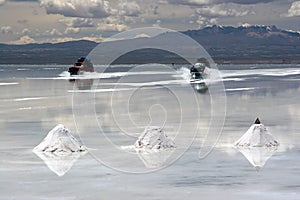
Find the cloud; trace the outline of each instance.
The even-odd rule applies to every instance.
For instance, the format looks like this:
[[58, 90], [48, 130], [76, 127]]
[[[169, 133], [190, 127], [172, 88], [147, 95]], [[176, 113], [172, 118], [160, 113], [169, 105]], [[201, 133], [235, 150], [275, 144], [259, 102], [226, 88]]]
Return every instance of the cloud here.
[[[239, 17], [244, 16], [250, 13], [250, 11], [242, 8], [241, 6], [236, 6], [233, 4], [219, 4], [217, 5], [207, 6], [199, 8], [196, 11], [197, 14], [203, 16], [212, 18], [219, 17]], [[236, 9], [234, 8], [237, 7]]]
[[103, 24], [98, 24], [97, 30], [100, 31], [113, 31], [118, 32], [125, 31], [127, 28], [127, 26], [122, 24], [116, 24], [112, 23], [108, 24], [109, 23], [105, 24], [105, 23]]
[[129, 17], [115, 16], [111, 16], [105, 19], [102, 19], [97, 25], [97, 29], [98, 31], [111, 32], [120, 32], [128, 29], [128, 27], [126, 24], [132, 23], [127, 21], [128, 20], [133, 18]]
[[147, 35], [149, 34], [142, 33], [137, 35], [133, 38], [149, 38], [152, 36]]
[[166, 3], [186, 5], [207, 5], [213, 3], [208, 0], [168, 0]]
[[72, 41], [87, 40], [96, 42], [100, 42], [104, 40], [104, 38], [100, 37], [84, 37], [78, 38], [66, 37], [63, 37], [59, 38], [54, 38], [50, 41], [53, 43], [57, 43], [66, 42]]
[[22, 31], [23, 36], [24, 35], [27, 35], [31, 32], [28, 28], [24, 28]]
[[40, 30], [35, 30], [34, 32], [30, 32], [32, 33], [31, 35], [34, 33], [35, 36], [41, 36], [39, 35], [44, 36], [50, 37], [49, 36], [51, 37], [54, 36], [59, 36], [63, 35], [60, 31], [55, 28], [52, 29], [48, 30], [47, 30], [40, 32]]
[[80, 32], [80, 28], [77, 28], [67, 27], [65, 31], [63, 32], [66, 34], [76, 34]]
[[83, 0], [85, 1], [79, 0], [41, 0], [40, 5], [46, 9], [47, 14], [59, 14], [68, 17], [92, 18], [103, 18], [107, 17], [111, 15], [112, 9], [111, 9], [108, 1], [102, 0]]
[[120, 14], [126, 16], [135, 17], [139, 16], [140, 13], [141, 15], [141, 9], [139, 5], [135, 2], [123, 2], [120, 7]]
[[190, 5], [195, 6], [219, 4], [228, 3], [243, 4], [247, 5], [251, 4], [268, 3], [276, 1], [279, 1], [277, 0], [168, 0], [169, 3], [175, 4]]
[[154, 15], [158, 15], [159, 13], [159, 7], [160, 6], [157, 5], [153, 6], [153, 13]]
[[36, 41], [34, 39], [27, 35], [20, 37], [20, 39], [16, 41], [15, 41], [11, 43], [18, 44], [23, 44], [36, 43]]
[[62, 35], [62, 33], [56, 29], [54, 28], [49, 32], [51, 36], [60, 35]]
[[217, 18], [209, 18], [211, 19], [201, 16], [199, 16], [196, 22], [199, 26], [199, 28], [205, 27], [208, 26], [217, 24]]
[[40, 0], [10, 0], [8, 1], [17, 2], [38, 2]]
[[39, 13], [35, 8], [32, 12], [33, 15], [38, 15]]
[[62, 38], [54, 38], [50, 41], [53, 43], [59, 43], [63, 42], [74, 41], [75, 39], [71, 37], [64, 37]]
[[24, 19], [21, 19], [17, 20], [17, 23], [22, 24], [24, 25], [28, 23], [28, 20]]
[[285, 16], [289, 17], [300, 16], [300, 1], [296, 1], [294, 2], [293, 2], [289, 10], [288, 9], [288, 14]]
[[2, 26], [0, 29], [1, 33], [4, 34], [9, 34], [13, 33], [12, 28], [11, 26]]
[[72, 27], [76, 28], [81, 27], [93, 27], [95, 26], [92, 20], [90, 19], [76, 18], [77, 19], [73, 19], [72, 22]]
[[255, 4], [264, 3], [268, 3], [277, 1], [279, 0], [224, 0], [226, 1], [222, 0], [216, 0], [217, 3], [229, 3], [244, 4]]
[[95, 25], [92, 19], [84, 18], [73, 18], [69, 19], [62, 19], [58, 21], [65, 24], [69, 27], [77, 28], [90, 27], [95, 27]]

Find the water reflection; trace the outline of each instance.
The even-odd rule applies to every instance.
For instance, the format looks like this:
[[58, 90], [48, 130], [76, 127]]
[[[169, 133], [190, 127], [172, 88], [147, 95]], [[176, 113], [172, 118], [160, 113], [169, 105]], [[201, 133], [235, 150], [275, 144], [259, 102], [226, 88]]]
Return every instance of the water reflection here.
[[59, 154], [50, 152], [42, 152], [34, 151], [35, 154], [44, 161], [44, 162], [50, 170], [59, 176], [64, 176], [72, 167], [77, 160], [82, 156], [86, 154], [86, 152], [79, 152], [63, 154]]
[[146, 168], [158, 168], [163, 166], [167, 161], [174, 151], [174, 149], [165, 149], [161, 150], [155, 151], [139, 150], [136, 150], [137, 154], [144, 164]]
[[94, 79], [69, 79], [70, 82], [74, 82], [75, 83], [75, 87], [79, 90], [89, 90], [91, 89], [94, 82]]
[[237, 150], [241, 152], [247, 159], [250, 163], [250, 164], [254, 166], [257, 171], [259, 171], [266, 163], [269, 158], [277, 151], [277, 147], [248, 147], [240, 148], [242, 147], [237, 147]]
[[197, 83], [191, 83], [191, 85], [194, 89], [195, 90], [199, 93], [206, 93], [208, 91], [208, 87], [205, 82], [201, 82]]

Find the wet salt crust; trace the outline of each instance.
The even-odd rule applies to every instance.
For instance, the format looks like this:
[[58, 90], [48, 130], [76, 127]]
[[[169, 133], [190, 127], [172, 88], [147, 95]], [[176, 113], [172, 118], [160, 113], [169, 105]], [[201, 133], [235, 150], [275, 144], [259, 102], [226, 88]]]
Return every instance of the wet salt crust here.
[[[129, 170], [137, 169], [143, 172], [152, 172], [138, 175], [119, 172], [101, 164], [88, 155], [80, 157], [63, 177], [57, 177], [40, 158], [31, 153], [32, 149], [42, 141], [53, 127], [59, 123], [74, 125], [71, 100], [73, 95], [69, 90], [86, 91], [74, 88], [74, 82], [69, 82], [67, 78], [61, 80], [58, 76], [65, 69], [67, 65], [52, 65], [30, 66], [33, 70], [13, 72], [14, 69], [24, 67], [19, 65], [1, 66], [6, 71], [0, 72], [1, 82], [7, 83], [15, 82], [20, 84], [1, 86], [1, 117], [0, 124], [1, 130], [0, 139], [1, 143], [0, 164], [0, 199], [91, 199], [137, 199], [152, 200], [156, 199], [175, 200], [222, 199], [226, 196], [229, 200], [265, 200], [300, 199], [300, 164], [300, 125], [300, 68], [300, 64], [284, 65], [228, 65], [218, 67], [226, 69], [221, 71], [226, 89], [254, 87], [254, 90], [240, 90], [233, 92], [226, 92], [227, 104], [227, 120], [215, 150], [202, 160], [198, 158], [201, 138], [193, 143], [180, 159], [169, 165], [180, 152], [181, 144], [174, 139], [176, 150], [162, 166], [170, 166], [160, 170], [144, 169], [142, 161], [137, 157]], [[280, 144], [278, 150], [266, 163], [258, 174], [242, 153], [231, 147], [234, 142], [238, 140], [252, 124], [248, 117], [262, 113], [267, 120], [274, 125], [271, 130], [266, 122], [262, 122]], [[111, 134], [116, 144], [123, 145], [134, 144], [138, 138], [126, 137], [115, 131], [115, 122], [108, 120], [102, 122], [104, 127], [113, 127], [107, 130], [106, 134]], [[211, 107], [207, 105], [211, 100], [209, 93], [204, 94], [197, 93], [201, 107], [201, 127], [209, 127]], [[100, 94], [96, 94], [99, 99], [95, 108], [99, 113], [99, 119], [112, 119], [113, 115], [102, 115], [111, 105], [110, 101], [112, 93], [108, 91]], [[157, 88], [148, 88], [146, 97], [140, 101], [149, 102], [165, 97]], [[161, 163], [156, 162], [154, 154], [141, 154], [150, 161], [148, 166], [157, 168]], [[174, 109], [169, 111], [166, 125], [173, 131], [172, 125], [177, 125], [170, 119], [178, 112]], [[126, 166], [127, 161], [123, 154], [117, 154], [115, 157], [117, 166]], [[255, 158], [259, 158], [262, 154], [258, 150], [265, 150], [271, 148], [262, 147], [258, 148], [251, 147], [243, 149], [254, 149]], [[46, 99], [32, 100], [15, 102], [13, 99], [46, 97]], [[129, 91], [123, 91], [118, 93], [120, 97], [115, 103], [123, 105], [124, 100], [122, 95]], [[162, 114], [162, 109], [153, 109], [150, 114], [154, 117]], [[141, 118], [137, 125], [147, 124], [142, 122], [149, 122], [149, 116], [146, 112], [145, 119]], [[134, 136], [139, 129], [124, 123], [128, 128]], [[84, 141], [93, 138], [93, 133], [82, 133]], [[63, 166], [62, 162], [55, 157], [52, 166], [59, 167]], [[145, 107], [137, 107], [132, 114], [145, 112]], [[135, 154], [135, 146], [122, 150]], [[120, 79], [110, 78], [106, 82], [115, 84]], [[135, 82], [144, 81], [145, 76], [136, 76]], [[215, 116], [218, 120], [223, 116], [221, 112], [215, 112]], [[120, 65], [116, 67], [112, 74], [119, 74]], [[164, 126], [165, 133], [173, 140], [173, 137]], [[255, 165], [261, 165], [258, 159], [252, 159]], [[73, 159], [72, 155], [80, 153], [72, 153], [64, 158]], [[57, 70], [43, 70], [54, 66]], [[134, 87], [126, 85], [115, 89]], [[299, 70], [297, 74], [292, 75], [292, 70]], [[161, 153], [173, 151], [169, 150], [158, 152], [157, 157]], [[183, 134], [181, 139], [191, 140]], [[122, 115], [122, 121], [129, 116]], [[144, 131], [145, 127], [140, 131], [138, 137]], [[153, 124], [159, 121], [153, 118]], [[106, 87], [114, 89], [114, 85]], [[244, 129], [245, 122], [249, 124]], [[272, 72], [276, 76], [268, 75]], [[8, 78], [12, 75], [17, 78]], [[186, 101], [190, 100], [187, 94]], [[182, 108], [187, 110], [190, 106]], [[120, 110], [115, 110], [116, 115]]]

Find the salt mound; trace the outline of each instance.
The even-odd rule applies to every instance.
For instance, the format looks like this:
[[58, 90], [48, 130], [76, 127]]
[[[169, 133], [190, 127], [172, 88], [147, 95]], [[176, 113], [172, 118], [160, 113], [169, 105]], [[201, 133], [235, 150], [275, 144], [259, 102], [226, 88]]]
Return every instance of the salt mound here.
[[79, 143], [77, 139], [70, 133], [70, 131], [61, 124], [59, 124], [54, 128], [52, 129], [40, 144], [33, 149], [33, 151], [40, 152], [64, 153], [82, 152], [88, 150], [83, 145]]
[[269, 133], [264, 125], [260, 123], [259, 119], [257, 118], [255, 122], [239, 140], [235, 142], [235, 146], [244, 147], [275, 147], [279, 145], [279, 143], [275, 140], [273, 138], [271, 134]]
[[156, 150], [173, 148], [175, 147], [173, 141], [169, 140], [168, 138], [161, 127], [156, 127], [148, 126], [150, 127], [146, 127], [144, 131], [138, 139], [135, 144], [135, 148], [137, 149], [150, 150]]
[[172, 154], [174, 150], [175, 146], [173, 141], [169, 139], [168, 138], [166, 134], [164, 133], [163, 128], [159, 127], [150, 126], [145, 128], [145, 129], [141, 135], [138, 139], [135, 144], [135, 149], [139, 157], [148, 169], [149, 168], [157, 168], [163, 166], [168, 160], [168, 159]]

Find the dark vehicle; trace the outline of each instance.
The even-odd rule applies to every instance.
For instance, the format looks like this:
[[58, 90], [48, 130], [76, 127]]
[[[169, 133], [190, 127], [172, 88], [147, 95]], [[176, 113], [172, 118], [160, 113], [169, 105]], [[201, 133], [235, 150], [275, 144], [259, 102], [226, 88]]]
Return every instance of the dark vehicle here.
[[190, 82], [193, 87], [196, 91], [200, 93], [204, 93], [208, 91], [208, 88], [204, 80], [204, 79], [206, 75], [204, 72], [206, 67], [207, 66], [203, 63], [197, 63], [193, 65], [193, 66], [190, 70], [191, 78]]
[[85, 57], [80, 57], [74, 65], [70, 67], [69, 68], [68, 72], [69, 72], [71, 76], [74, 75], [79, 75], [81, 71], [86, 72], [94, 72], [93, 64], [92, 63], [90, 59], [91, 58]]
[[204, 63], [196, 63], [190, 70], [191, 78], [192, 80], [196, 80], [203, 79], [204, 73], [206, 67]]

